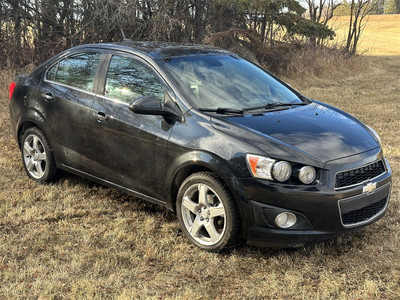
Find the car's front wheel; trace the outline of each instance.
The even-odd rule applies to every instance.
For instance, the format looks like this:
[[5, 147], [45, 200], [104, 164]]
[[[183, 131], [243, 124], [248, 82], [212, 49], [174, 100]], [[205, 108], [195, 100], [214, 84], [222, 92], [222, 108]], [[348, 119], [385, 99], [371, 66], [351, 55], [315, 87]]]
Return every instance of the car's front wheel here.
[[29, 177], [38, 182], [42, 183], [50, 181], [56, 178], [57, 172], [53, 155], [48, 142], [45, 136], [39, 128], [35, 127], [31, 127], [26, 130], [22, 136], [21, 141], [21, 151], [23, 163], [26, 171]]
[[212, 173], [204, 172], [192, 174], [184, 181], [179, 189], [177, 201], [177, 210], [178, 218], [184, 233], [191, 242], [201, 248], [210, 251], [217, 252], [224, 249], [232, 248], [238, 245], [240, 241], [240, 216], [233, 199], [229, 192], [221, 180]]

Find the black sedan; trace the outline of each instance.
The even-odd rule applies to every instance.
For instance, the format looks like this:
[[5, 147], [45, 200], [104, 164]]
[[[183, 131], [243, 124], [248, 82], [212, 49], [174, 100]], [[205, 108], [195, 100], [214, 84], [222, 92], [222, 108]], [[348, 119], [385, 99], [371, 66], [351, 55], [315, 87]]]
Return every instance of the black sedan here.
[[183, 232], [193, 244], [210, 251], [232, 248], [244, 241], [252, 245], [274, 247], [297, 247], [317, 242], [370, 224], [382, 217], [387, 209], [391, 186], [391, 170], [383, 155], [379, 137], [373, 130], [345, 112], [326, 104], [305, 97], [260, 67], [230, 52], [207, 46], [124, 41], [120, 43], [83, 45], [64, 51], [44, 63], [30, 74], [19, 76], [9, 85], [11, 127], [21, 150], [23, 164], [29, 177], [40, 183], [54, 180], [62, 169], [162, 205], [176, 212]]

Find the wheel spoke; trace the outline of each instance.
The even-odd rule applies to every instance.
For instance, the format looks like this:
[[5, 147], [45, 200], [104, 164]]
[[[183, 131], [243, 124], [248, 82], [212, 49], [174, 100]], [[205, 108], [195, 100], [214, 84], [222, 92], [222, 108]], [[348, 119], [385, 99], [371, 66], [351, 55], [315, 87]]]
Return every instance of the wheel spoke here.
[[183, 206], [193, 213], [195, 214], [197, 213], [198, 205], [198, 204], [194, 202], [187, 196], [183, 198], [183, 203], [182, 201]]
[[34, 136], [33, 139], [33, 149], [34, 149], [38, 152], [40, 152], [39, 145], [40, 142], [38, 137], [36, 136]]
[[208, 205], [212, 205], [214, 202], [214, 195], [212, 194], [207, 194], [207, 203]]
[[33, 149], [27, 141], [24, 143], [24, 149], [29, 155], [33, 155]]
[[195, 237], [197, 237], [202, 226], [203, 225], [199, 222], [198, 217], [196, 217], [191, 227], [190, 228], [190, 234]]
[[30, 173], [33, 169], [34, 164], [33, 159], [29, 158], [28, 160], [28, 164], [27, 162], [26, 166], [29, 172], [30, 170]]
[[204, 184], [199, 184], [198, 186], [198, 190], [199, 204], [204, 206], [208, 206], [207, 195], [208, 190], [207, 186], [203, 185]]
[[215, 242], [219, 239], [219, 235], [220, 235], [217, 231], [213, 223], [214, 222], [208, 222], [207, 224], [206, 222], [205, 228], [209, 235], [212, 241]]
[[40, 161], [46, 161], [46, 153], [44, 152], [42, 153], [38, 153], [37, 156], [37, 160]]
[[209, 208], [210, 214], [210, 218], [221, 217], [225, 217], [225, 212], [224, 208], [221, 204], [216, 207], [211, 207]]
[[42, 168], [41, 163], [37, 161], [38, 162], [35, 162], [36, 171], [37, 171], [39, 177], [42, 177], [44, 173], [44, 170]]

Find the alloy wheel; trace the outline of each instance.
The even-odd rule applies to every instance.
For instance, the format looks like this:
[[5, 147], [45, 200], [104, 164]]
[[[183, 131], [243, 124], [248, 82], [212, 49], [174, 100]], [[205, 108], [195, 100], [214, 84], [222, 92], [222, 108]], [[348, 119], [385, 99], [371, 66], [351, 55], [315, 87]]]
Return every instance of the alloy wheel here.
[[29, 134], [25, 139], [23, 145], [23, 153], [24, 163], [28, 172], [33, 178], [38, 179], [42, 178], [45, 173], [47, 165], [47, 155], [43, 143], [39, 137], [34, 134]]
[[207, 246], [214, 245], [220, 241], [224, 234], [226, 229], [226, 217], [224, 205], [216, 192], [208, 185], [202, 183], [200, 184], [193, 184], [184, 193], [181, 205], [182, 218], [185, 226], [188, 232], [199, 244]]

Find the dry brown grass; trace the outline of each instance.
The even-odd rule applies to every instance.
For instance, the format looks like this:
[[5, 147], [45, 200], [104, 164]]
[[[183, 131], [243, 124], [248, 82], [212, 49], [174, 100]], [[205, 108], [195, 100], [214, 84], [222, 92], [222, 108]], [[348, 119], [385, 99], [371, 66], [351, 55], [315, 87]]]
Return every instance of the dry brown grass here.
[[[400, 55], [400, 14], [394, 15], [374, 15], [368, 16], [367, 22], [360, 39], [358, 49], [358, 53], [362, 53], [370, 55]], [[329, 25], [335, 31], [337, 35], [334, 41], [336, 43], [342, 44], [347, 37], [349, 16], [338, 16], [329, 21]]]
[[368, 64], [363, 71], [352, 75], [344, 71], [324, 77], [286, 79], [307, 95], [344, 109], [375, 128], [381, 135], [386, 154], [394, 172], [392, 197], [387, 215], [381, 220], [365, 229], [316, 246], [294, 250], [258, 249], [243, 247], [230, 254], [210, 254], [191, 246], [182, 235], [174, 215], [160, 208], [126, 195], [116, 190], [103, 187], [71, 175], [66, 175], [52, 185], [39, 185], [28, 179], [23, 170], [17, 145], [10, 135], [7, 97], [5, 89], [13, 74], [1, 73], [0, 142], [1, 146], [0, 171], [0, 299], [35, 298], [109, 298], [122, 299], [141, 298], [226, 299], [230, 298], [321, 299], [399, 299], [400, 291], [400, 138], [400, 73], [400, 57], [367, 58]]
[[[285, 68], [278, 73], [280, 75], [291, 74], [291, 79], [296, 78], [300, 78], [302, 87], [304, 88], [304, 79], [309, 84], [314, 86], [316, 79], [321, 78], [323, 82], [331, 80], [336, 80], [337, 76], [348, 76], [355, 73], [360, 73], [368, 68], [368, 61], [364, 56], [358, 55], [348, 57], [344, 55], [342, 51], [336, 48], [319, 47], [315, 48], [310, 46], [303, 46], [299, 51], [293, 52], [286, 65]], [[283, 56], [288, 56], [284, 52], [280, 54]]]

